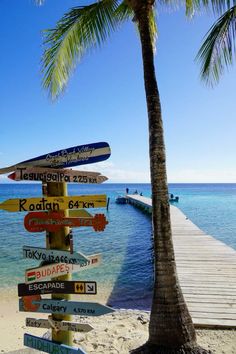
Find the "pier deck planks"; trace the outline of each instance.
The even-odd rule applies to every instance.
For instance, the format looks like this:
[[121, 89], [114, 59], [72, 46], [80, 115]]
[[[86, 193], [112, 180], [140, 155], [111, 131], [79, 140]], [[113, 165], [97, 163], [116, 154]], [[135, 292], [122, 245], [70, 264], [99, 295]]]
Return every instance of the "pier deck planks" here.
[[[173, 239], [177, 268], [181, 287], [191, 315], [195, 326], [203, 328], [236, 328], [236, 251], [222, 242], [213, 238], [212, 236], [207, 235], [192, 222], [176, 207], [172, 205], [170, 207]], [[152, 202], [150, 198], [145, 197], [138, 195], [127, 195], [128, 202], [151, 213]]]

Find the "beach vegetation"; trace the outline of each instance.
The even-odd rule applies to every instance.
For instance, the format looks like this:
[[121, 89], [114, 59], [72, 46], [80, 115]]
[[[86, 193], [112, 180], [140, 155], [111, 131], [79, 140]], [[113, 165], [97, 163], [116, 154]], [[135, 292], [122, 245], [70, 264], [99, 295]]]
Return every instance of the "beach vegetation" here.
[[[134, 349], [131, 353], [209, 353], [209, 351], [198, 346], [194, 326], [180, 287], [176, 268], [171, 229], [169, 198], [166, 168], [166, 157], [163, 126], [161, 105], [154, 64], [155, 46], [157, 35], [157, 23], [156, 19], [157, 1], [153, 0], [101, 0], [92, 2], [88, 5], [75, 7], [69, 10], [56, 24], [54, 28], [45, 31], [45, 49], [42, 62], [43, 80], [43, 85], [53, 100], [63, 92], [74, 69], [85, 53], [94, 48], [100, 48], [105, 41], [126, 21], [133, 21], [138, 33], [141, 46], [141, 52], [143, 63], [143, 72], [148, 116], [149, 138], [149, 150], [151, 181], [152, 205], [152, 226], [154, 249], [154, 288], [150, 319], [148, 340], [142, 347]], [[185, 2], [187, 16], [192, 16], [202, 3], [198, 0], [189, 0]], [[205, 0], [203, 4], [207, 6], [209, 1]], [[171, 4], [167, 0], [164, 4]]]
[[197, 55], [197, 59], [201, 64], [201, 77], [206, 84], [213, 86], [218, 83], [221, 76], [228, 67], [233, 64], [235, 58], [236, 50], [235, 42], [236, 40], [236, 0], [230, 0], [228, 1], [222, 1], [220, 8], [219, 6], [214, 10], [221, 15], [215, 22], [207, 33]]

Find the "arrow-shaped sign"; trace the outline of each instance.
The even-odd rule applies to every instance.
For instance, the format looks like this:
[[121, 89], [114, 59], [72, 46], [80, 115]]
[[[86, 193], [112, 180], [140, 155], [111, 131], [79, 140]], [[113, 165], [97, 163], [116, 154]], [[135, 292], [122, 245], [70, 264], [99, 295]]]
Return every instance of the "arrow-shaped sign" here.
[[15, 170], [20, 167], [41, 167], [62, 168], [66, 168], [79, 165], [94, 163], [105, 160], [109, 158], [111, 153], [110, 148], [108, 143], [104, 142], [99, 142], [97, 143], [89, 144], [71, 147], [71, 148], [59, 150], [54, 152], [43, 155], [27, 160], [21, 162], [15, 165], [0, 169], [0, 174], [8, 173]]
[[[60, 300], [43, 299], [39, 300], [33, 300], [32, 303], [36, 308], [32, 312], [42, 313], [66, 314], [85, 316], [99, 316], [110, 313], [114, 312], [115, 310], [107, 306], [98, 303], [90, 302], [78, 302], [74, 301]], [[31, 312], [32, 310], [31, 306], [27, 307], [24, 301], [25, 298], [19, 299], [19, 311]]]
[[101, 254], [97, 254], [88, 257], [89, 260], [86, 263], [74, 265], [75, 264], [61, 263], [56, 263], [50, 264], [40, 267], [38, 267], [26, 270], [25, 275], [25, 283], [28, 284], [36, 282], [38, 282], [46, 280], [71, 273], [79, 272], [79, 271], [98, 266], [101, 262]]
[[70, 251], [58, 250], [49, 249], [34, 247], [27, 246], [23, 246], [23, 258], [33, 259], [39, 261], [43, 261], [53, 263], [62, 263], [79, 264], [83, 264], [88, 262], [90, 256], [86, 256], [79, 252], [75, 252], [71, 253]]
[[95, 295], [97, 292], [97, 283], [93, 281], [45, 281], [43, 282], [39, 282], [31, 283], [27, 284], [23, 283], [18, 284], [18, 296], [27, 296], [45, 294], [60, 294], [58, 293], [67, 294], [80, 294]]
[[30, 211], [42, 211], [46, 210], [51, 211], [56, 211], [70, 209], [95, 208], [106, 207], [106, 195], [84, 195], [80, 196], [67, 196], [32, 198], [12, 199], [6, 200], [0, 204], [0, 209], [1, 209], [13, 212]]
[[63, 213], [59, 212], [51, 212], [47, 213], [43, 212], [31, 212], [26, 215], [24, 219], [24, 225], [27, 231], [32, 232], [42, 232], [44, 231], [55, 232], [66, 226], [71, 227], [79, 227], [92, 226], [96, 232], [103, 231], [108, 223], [104, 214], [95, 214], [95, 216], [89, 217], [83, 217], [79, 218], [71, 217], [65, 217]]
[[[48, 320], [44, 319], [43, 319], [26, 318], [26, 326], [30, 327], [41, 328], [46, 328], [48, 329], [53, 328], [58, 331], [70, 331], [77, 332], [86, 333], [94, 329], [90, 324], [66, 321], [57, 321], [50, 319], [50, 322]], [[49, 323], [53, 324], [53, 326]]]
[[50, 340], [38, 337], [25, 333], [24, 336], [24, 345], [31, 348], [48, 353], [72, 354], [76, 353], [77, 354], [86, 354], [82, 349], [68, 346], [54, 341], [50, 341]]
[[101, 173], [86, 171], [80, 171], [69, 169], [71, 170], [63, 169], [59, 169], [45, 168], [36, 167], [32, 168], [19, 168], [12, 174], [8, 175], [8, 178], [17, 181], [32, 181], [55, 182], [64, 182], [68, 183], [89, 184], [98, 184], [102, 183], [108, 179], [107, 177], [101, 175]]

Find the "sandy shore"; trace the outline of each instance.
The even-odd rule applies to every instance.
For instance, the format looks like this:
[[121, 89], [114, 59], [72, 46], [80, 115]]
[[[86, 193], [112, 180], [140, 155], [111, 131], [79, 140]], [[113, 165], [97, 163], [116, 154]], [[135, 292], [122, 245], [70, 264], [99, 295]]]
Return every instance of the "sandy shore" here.
[[[130, 349], [136, 348], [147, 340], [148, 334], [148, 329], [149, 313], [144, 311], [132, 310], [120, 310], [114, 313], [99, 317], [83, 317], [82, 319], [74, 318], [76, 321], [88, 323], [94, 327], [93, 331], [83, 334], [79, 333], [75, 333], [74, 338], [74, 345], [83, 348], [88, 354], [128, 354]], [[0, 302], [0, 353], [14, 352], [14, 351], [25, 348], [23, 344], [23, 335], [25, 332], [39, 336], [47, 336], [50, 334], [44, 329], [38, 329], [25, 326], [25, 317], [34, 317], [47, 318], [46, 314], [23, 313], [18, 311], [18, 298], [15, 289], [0, 290], [1, 301]], [[222, 354], [236, 354], [236, 331], [230, 330], [197, 330], [198, 343], [207, 349], [211, 349], [213, 353]], [[104, 304], [109, 294], [109, 288], [102, 296], [92, 299], [83, 297], [82, 301], [98, 301]], [[32, 353], [34, 350], [25, 350], [18, 353]]]

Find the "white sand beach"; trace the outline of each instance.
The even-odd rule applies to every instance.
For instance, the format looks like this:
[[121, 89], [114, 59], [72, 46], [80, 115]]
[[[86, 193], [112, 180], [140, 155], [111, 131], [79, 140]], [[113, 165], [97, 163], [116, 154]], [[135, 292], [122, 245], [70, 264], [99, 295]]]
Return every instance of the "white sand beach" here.
[[[120, 310], [113, 313], [98, 317], [90, 317], [74, 318], [76, 321], [88, 323], [95, 329], [87, 333], [75, 333], [74, 338], [74, 346], [79, 346], [85, 350], [88, 354], [128, 354], [130, 350], [135, 348], [144, 343], [148, 337], [148, 331], [149, 313], [146, 311], [132, 310]], [[47, 318], [46, 314], [38, 314], [18, 312], [18, 297], [15, 289], [11, 288], [0, 292], [1, 296], [0, 309], [0, 331], [1, 335], [0, 344], [0, 353], [12, 352], [21, 349], [25, 348], [23, 344], [23, 336], [25, 332], [38, 336], [46, 336], [50, 333], [47, 330], [28, 327], [25, 326], [25, 317], [34, 317]], [[222, 354], [236, 354], [236, 330], [197, 330], [198, 343], [207, 349], [211, 349], [213, 353]], [[103, 292], [103, 297], [93, 296], [93, 300], [83, 297], [83, 300], [105, 302], [109, 295], [109, 290], [107, 293]]]

